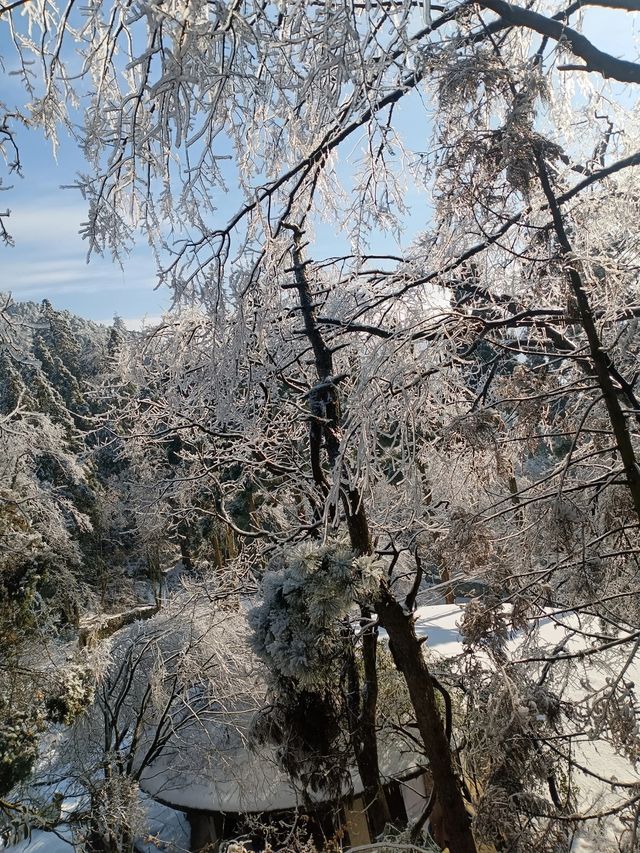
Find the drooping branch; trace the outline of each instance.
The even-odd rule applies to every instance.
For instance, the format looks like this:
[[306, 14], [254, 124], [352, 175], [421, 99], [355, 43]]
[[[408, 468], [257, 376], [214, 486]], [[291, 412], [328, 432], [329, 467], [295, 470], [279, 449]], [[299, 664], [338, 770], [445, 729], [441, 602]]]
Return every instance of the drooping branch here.
[[[443, 286], [447, 286], [447, 276], [463, 267], [471, 260], [499, 242], [514, 227], [521, 223], [533, 211], [529, 207], [521, 210], [507, 219], [494, 231], [444, 265], [422, 276], [415, 277], [403, 281], [403, 275], [398, 273], [399, 287], [382, 295], [356, 312], [349, 322], [353, 322], [368, 311], [382, 304], [399, 298], [414, 289], [433, 282]], [[593, 172], [568, 190], [556, 197], [556, 206], [561, 207], [573, 199], [590, 186], [625, 169], [640, 165], [640, 151], [614, 162], [608, 167]], [[540, 210], [549, 210], [548, 202]]]

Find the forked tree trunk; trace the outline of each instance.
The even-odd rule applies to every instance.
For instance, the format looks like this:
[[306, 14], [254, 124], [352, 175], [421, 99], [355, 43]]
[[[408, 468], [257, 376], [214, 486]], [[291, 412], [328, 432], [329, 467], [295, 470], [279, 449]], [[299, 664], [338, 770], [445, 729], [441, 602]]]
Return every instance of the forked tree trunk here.
[[[405, 680], [434, 783], [443, 818], [445, 841], [451, 853], [477, 853], [471, 827], [471, 818], [465, 807], [460, 782], [456, 774], [444, 722], [437, 706], [433, 683], [422, 650], [422, 645], [415, 632], [413, 616], [406, 611], [393, 595], [386, 584], [382, 584], [375, 605], [379, 621], [387, 632], [395, 663]], [[356, 553], [369, 555], [373, 551], [365, 510], [357, 492], [351, 491], [347, 505], [351, 512], [347, 517], [351, 544]]]
[[[379, 621], [386, 630], [406, 683], [442, 810], [446, 839], [450, 853], [476, 853], [470, 817], [465, 808], [460, 784], [455, 771], [444, 724], [437, 706], [432, 680], [415, 631], [413, 620], [394, 597], [386, 584], [382, 584], [375, 605]], [[302, 231], [296, 226], [287, 225], [293, 233], [293, 268], [306, 335], [313, 349], [319, 385], [309, 396], [311, 405], [310, 450], [313, 477], [320, 492], [326, 497], [328, 488], [321, 462], [321, 437], [331, 473], [340, 475], [340, 442], [341, 420], [338, 392], [335, 384], [332, 352], [325, 341], [317, 321], [313, 297], [302, 255]], [[375, 726], [375, 695], [360, 717], [363, 748], [356, 756], [359, 771], [366, 791], [377, 792], [368, 812], [372, 826], [384, 824], [388, 814], [388, 806], [380, 783]], [[358, 555], [370, 555], [373, 550], [364, 503], [358, 490], [344, 488], [341, 494], [352, 549]], [[377, 692], [377, 674], [370, 644], [377, 639], [373, 636], [364, 639], [363, 647], [366, 675]]]
[[[415, 632], [413, 616], [397, 601], [386, 584], [382, 584], [377, 599], [374, 603], [379, 621], [387, 632], [396, 665], [404, 677], [434, 782], [443, 818], [446, 844], [451, 853], [477, 853], [471, 827], [471, 818], [465, 807], [460, 782], [456, 774], [444, 724], [437, 705], [432, 679], [422, 652], [422, 645]], [[353, 490], [349, 496], [347, 518], [351, 544], [357, 554], [370, 554], [373, 550], [366, 516], [362, 502]]]

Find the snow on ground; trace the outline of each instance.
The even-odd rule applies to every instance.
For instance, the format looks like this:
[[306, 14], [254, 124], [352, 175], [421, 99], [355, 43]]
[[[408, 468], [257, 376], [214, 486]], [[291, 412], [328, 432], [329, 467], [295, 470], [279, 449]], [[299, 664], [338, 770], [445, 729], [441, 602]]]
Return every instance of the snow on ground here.
[[[587, 652], [584, 657], [576, 657], [567, 662], [553, 665], [552, 669], [565, 674], [559, 679], [564, 682], [563, 699], [577, 705], [594, 690], [601, 690], [625, 667], [624, 681], [640, 684], [640, 655], [631, 654], [627, 645], [616, 646], [602, 653], [588, 654], [606, 642], [596, 618], [566, 611], [547, 610], [530, 637], [513, 631], [506, 645], [506, 658], [512, 662], [528, 658]], [[614, 786], [576, 769], [576, 775], [578, 810], [583, 814], [593, 814], [613, 807], [640, 792], [640, 774], [632, 762], [618, 752], [607, 740], [595, 735], [590, 739], [586, 736], [573, 738], [572, 759], [580, 767], [623, 785]], [[416, 633], [427, 638], [426, 648], [432, 659], [451, 660], [469, 651], [463, 642], [459, 628], [465, 609], [459, 605], [435, 605], [418, 608], [416, 612]], [[576, 836], [571, 847], [571, 853], [619, 853], [623, 827], [616, 817], [600, 821], [590, 820]], [[492, 666], [488, 654], [476, 652], [474, 657]], [[542, 662], [533, 665], [543, 666]]]
[[[148, 834], [144, 838], [136, 840], [136, 850], [142, 853], [158, 853], [158, 851], [181, 853], [190, 849], [190, 827], [183, 813], [161, 804], [142, 794], [141, 799], [147, 815]], [[32, 831], [30, 838], [16, 844], [1, 848], [9, 853], [71, 853], [76, 849], [72, 843], [70, 827], [64, 825], [58, 828], [58, 834], [39, 830]]]
[[[73, 844], [69, 841], [64, 840], [53, 833], [39, 830], [34, 830], [31, 834], [30, 839], [26, 839], [18, 844], [3, 848], [14, 853], [71, 853], [74, 849]], [[69, 836], [68, 830], [63, 827], [60, 830], [60, 835], [64, 835]]]
[[463, 615], [463, 608], [459, 605], [431, 605], [417, 608], [415, 624], [417, 636], [427, 636], [427, 648], [436, 651], [438, 655], [444, 658], [450, 658], [462, 653], [464, 648], [458, 625]]

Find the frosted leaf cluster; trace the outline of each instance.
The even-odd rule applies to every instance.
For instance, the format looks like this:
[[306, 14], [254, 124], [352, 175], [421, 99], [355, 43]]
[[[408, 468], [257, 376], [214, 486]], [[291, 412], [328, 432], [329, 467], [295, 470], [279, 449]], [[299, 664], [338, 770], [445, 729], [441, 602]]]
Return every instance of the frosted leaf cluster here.
[[28, 776], [38, 756], [39, 744], [39, 738], [44, 726], [44, 720], [39, 708], [27, 708], [23, 710], [12, 710], [9, 705], [0, 699], [0, 711], [2, 715], [2, 722], [0, 726], [0, 796], [3, 796]]
[[76, 663], [64, 668], [58, 675], [56, 684], [47, 697], [46, 704], [48, 719], [54, 722], [64, 723], [69, 725], [88, 708], [94, 697], [96, 686], [96, 674], [90, 666]]
[[251, 611], [249, 619], [255, 633], [253, 644], [255, 650], [276, 674], [293, 679], [303, 688], [323, 688], [344, 648], [344, 621], [351, 613], [355, 601], [368, 601], [379, 587], [383, 569], [382, 562], [366, 556], [355, 559], [350, 547], [340, 543], [320, 546], [313, 544], [296, 547], [292, 554], [278, 559], [265, 575], [262, 585], [263, 602]]

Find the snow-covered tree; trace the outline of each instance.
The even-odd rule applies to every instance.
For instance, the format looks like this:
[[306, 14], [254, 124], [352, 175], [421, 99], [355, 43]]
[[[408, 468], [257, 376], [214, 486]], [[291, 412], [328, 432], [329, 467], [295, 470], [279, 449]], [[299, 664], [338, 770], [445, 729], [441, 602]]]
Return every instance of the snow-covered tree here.
[[[37, 759], [39, 742], [50, 718], [49, 704], [56, 687], [57, 672], [62, 662], [61, 645], [77, 632], [81, 618], [98, 606], [123, 600], [122, 563], [112, 559], [109, 569], [113, 588], [120, 577], [117, 594], [105, 602], [99, 559], [105, 547], [108, 524], [102, 524], [110, 496], [98, 478], [89, 451], [86, 433], [81, 431], [58, 388], [56, 375], [49, 375], [40, 358], [40, 318], [35, 306], [7, 303], [0, 319], [0, 379], [3, 387], [0, 397], [0, 631], [3, 649], [0, 673], [2, 763], [1, 796], [5, 795], [28, 775]], [[3, 799], [1, 809], [7, 808], [8, 820], [25, 815], [21, 806]], [[76, 385], [79, 390], [85, 374], [80, 365]], [[88, 395], [86, 409], [92, 408]]]
[[[43, 472], [43, 460], [47, 458], [50, 468], [64, 470], [66, 478], [78, 481], [82, 476], [81, 466], [69, 451], [63, 430], [29, 404], [32, 400], [20, 374], [21, 359], [29, 365], [32, 359], [18, 328], [4, 317], [0, 320], [3, 334], [2, 369], [6, 383], [0, 413], [0, 632], [3, 650], [0, 680], [2, 767], [0, 787], [4, 795], [29, 772], [37, 755], [38, 736], [43, 722], [43, 669], [42, 650], [54, 626], [75, 621], [82, 592], [77, 573], [81, 563], [79, 549], [71, 530], [88, 527], [89, 521]], [[56, 580], [59, 585], [55, 599], [52, 593]]]
[[200, 761], [197, 770], [205, 781], [208, 768], [226, 760], [223, 752], [246, 735], [247, 722], [263, 702], [263, 685], [252, 677], [255, 668], [248, 645], [246, 622], [236, 614], [217, 606], [215, 589], [193, 587], [170, 600], [161, 613], [127, 627], [101, 644], [96, 638], [88, 646], [78, 649], [60, 669], [46, 704], [50, 721], [66, 724], [49, 732], [46, 752], [40, 756], [35, 784], [25, 786], [35, 824], [43, 809], [41, 787], [53, 786], [61, 797], [73, 797], [76, 807], [68, 817], [76, 849], [92, 853], [133, 853], [136, 837], [145, 836], [144, 809], [139, 797], [141, 780], [155, 789], [172, 788], [187, 770], [185, 760]]
[[[141, 407], [140, 434], [153, 446], [180, 437], [180, 458], [207, 497], [199, 509], [233, 532], [254, 575], [263, 573], [273, 552], [310, 537], [329, 544], [346, 530], [354, 557], [385, 557], [389, 567], [371, 600], [406, 682], [444, 815], [443, 843], [456, 853], [476, 849], [461, 795], [460, 772], [435, 701], [434, 682], [416, 637], [411, 614], [425, 569], [441, 575], [449, 598], [460, 580], [480, 581], [489, 591], [466, 628], [476, 645], [499, 645], [505, 599], [515, 626], [538, 618], [546, 604], [592, 612], [621, 631], [635, 654], [638, 533], [640, 504], [634, 360], [636, 354], [638, 155], [634, 84], [640, 82], [639, 64], [604, 53], [572, 25], [584, 4], [520, 6], [500, 0], [417, 8], [411, 2], [174, 3], [94, 4], [83, 11], [33, 3], [6, 8], [19, 71], [31, 99], [31, 116], [52, 138], [78, 103], [85, 117], [80, 140], [90, 168], [76, 181], [90, 208], [85, 233], [91, 250], [122, 252], [136, 225], [143, 225], [160, 251], [160, 279], [172, 287], [179, 311], [155, 331], [128, 377], [144, 388], [149, 370], [162, 393]], [[605, 702], [638, 716], [621, 667]], [[231, 182], [239, 184], [244, 198], [236, 214], [221, 213], [217, 193]], [[344, 237], [329, 258], [315, 239], [329, 220]], [[363, 647], [370, 695], [375, 694], [375, 634], [373, 627]], [[407, 183], [423, 188], [424, 209], [409, 215]], [[43, 79], [35, 82], [28, 59], [34, 51], [43, 59]], [[633, 12], [633, 3], [594, 4]], [[548, 793], [559, 825], [566, 818]], [[423, 116], [420, 130], [403, 112]], [[490, 811], [488, 776], [482, 813]], [[634, 85], [622, 97], [615, 81]], [[526, 815], [526, 797], [511, 802]], [[400, 554], [414, 561], [410, 577]]]

